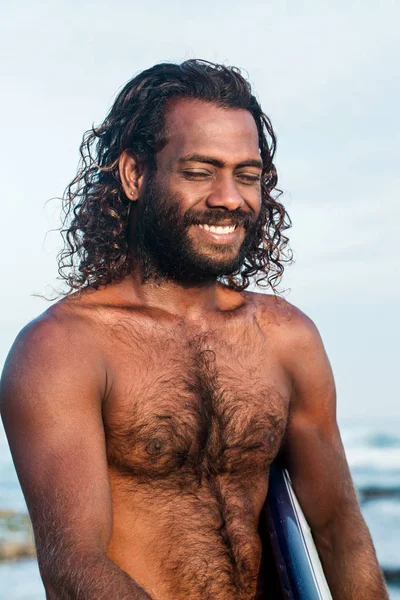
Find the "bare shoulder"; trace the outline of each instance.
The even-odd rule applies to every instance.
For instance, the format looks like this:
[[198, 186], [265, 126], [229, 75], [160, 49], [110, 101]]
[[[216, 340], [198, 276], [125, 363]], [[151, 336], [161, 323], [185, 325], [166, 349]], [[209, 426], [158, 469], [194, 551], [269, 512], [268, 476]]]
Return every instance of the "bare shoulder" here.
[[270, 342], [274, 349], [275, 356], [279, 358], [280, 364], [296, 388], [305, 387], [313, 382], [327, 388], [333, 389], [333, 377], [331, 367], [319, 331], [312, 319], [297, 307], [281, 297], [264, 294], [252, 294], [251, 300], [254, 305], [254, 312], [258, 325]]
[[27, 324], [19, 333], [11, 350], [12, 354], [16, 352], [25, 356], [38, 353], [46, 353], [49, 359], [52, 354], [72, 346], [76, 352], [83, 346], [90, 326], [89, 320], [83, 317], [78, 311], [74, 310], [73, 306], [66, 301], [62, 300], [52, 306], [39, 316]]
[[[335, 412], [336, 408], [336, 396], [334, 379], [330, 363], [317, 327], [311, 319], [297, 307], [283, 299], [270, 296], [266, 298], [257, 298], [259, 303], [258, 316], [260, 327], [269, 327], [268, 331], [273, 330], [272, 341], [275, 351], [278, 355], [282, 366], [287, 374], [292, 385], [292, 422], [295, 414], [302, 419], [305, 414], [307, 423], [318, 422], [320, 426], [336, 430]], [[274, 329], [268, 324], [274, 322]]]
[[282, 342], [288, 341], [292, 344], [309, 344], [320, 339], [319, 333], [317, 327], [310, 317], [297, 307], [279, 295], [251, 292], [247, 292], [246, 296], [254, 307], [255, 317], [260, 327], [266, 330], [270, 330], [276, 327]]
[[92, 340], [90, 319], [85, 318], [81, 311], [75, 309], [73, 303], [63, 300], [51, 307], [38, 317], [26, 325], [18, 334], [6, 360], [0, 384], [0, 402], [2, 407], [10, 396], [20, 392], [26, 397], [32, 396], [29, 392], [41, 388], [54, 388], [67, 380], [72, 381], [80, 376], [87, 378], [89, 384], [93, 378], [102, 379], [102, 371], [97, 349]]

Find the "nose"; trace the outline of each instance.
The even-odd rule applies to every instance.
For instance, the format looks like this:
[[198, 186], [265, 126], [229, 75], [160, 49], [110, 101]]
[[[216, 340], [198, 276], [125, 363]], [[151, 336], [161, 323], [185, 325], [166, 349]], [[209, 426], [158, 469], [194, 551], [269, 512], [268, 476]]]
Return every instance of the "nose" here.
[[240, 193], [234, 180], [230, 177], [227, 176], [220, 179], [215, 185], [207, 198], [207, 205], [211, 208], [224, 208], [231, 211], [243, 206], [244, 200]]

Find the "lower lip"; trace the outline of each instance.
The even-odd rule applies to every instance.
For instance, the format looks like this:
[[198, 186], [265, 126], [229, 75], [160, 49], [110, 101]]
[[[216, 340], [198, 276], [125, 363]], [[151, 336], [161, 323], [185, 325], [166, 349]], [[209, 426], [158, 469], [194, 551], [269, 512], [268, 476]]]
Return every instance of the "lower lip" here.
[[239, 238], [241, 233], [241, 227], [237, 226], [232, 232], [228, 233], [219, 233], [213, 232], [209, 230], [204, 229], [198, 226], [195, 226], [197, 230], [199, 230], [210, 242], [218, 244], [230, 244]]

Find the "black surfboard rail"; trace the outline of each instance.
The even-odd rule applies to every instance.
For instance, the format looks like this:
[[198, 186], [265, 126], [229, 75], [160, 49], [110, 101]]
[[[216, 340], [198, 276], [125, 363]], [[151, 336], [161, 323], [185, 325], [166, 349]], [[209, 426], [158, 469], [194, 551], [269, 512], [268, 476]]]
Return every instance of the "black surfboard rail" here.
[[316, 574], [316, 567], [313, 563], [313, 559], [310, 555], [296, 509], [293, 502], [294, 491], [290, 491], [290, 481], [286, 472], [277, 464], [273, 463], [271, 467], [268, 495], [263, 509], [265, 522], [269, 537], [278, 577], [284, 600], [325, 600], [331, 596], [323, 593], [319, 586]]

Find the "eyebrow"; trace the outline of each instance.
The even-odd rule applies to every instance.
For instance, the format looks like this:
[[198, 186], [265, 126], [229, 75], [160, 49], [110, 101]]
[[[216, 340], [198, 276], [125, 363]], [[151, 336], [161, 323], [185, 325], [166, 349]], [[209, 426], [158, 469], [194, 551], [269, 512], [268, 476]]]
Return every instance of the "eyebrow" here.
[[[200, 154], [190, 154], [179, 159], [178, 163], [193, 162], [197, 162], [201, 163], [210, 164], [218, 168], [222, 168], [226, 166], [226, 163], [223, 161], [214, 157]], [[263, 166], [261, 159], [253, 159], [249, 158], [235, 165], [235, 169], [245, 167], [254, 167], [262, 170]]]

